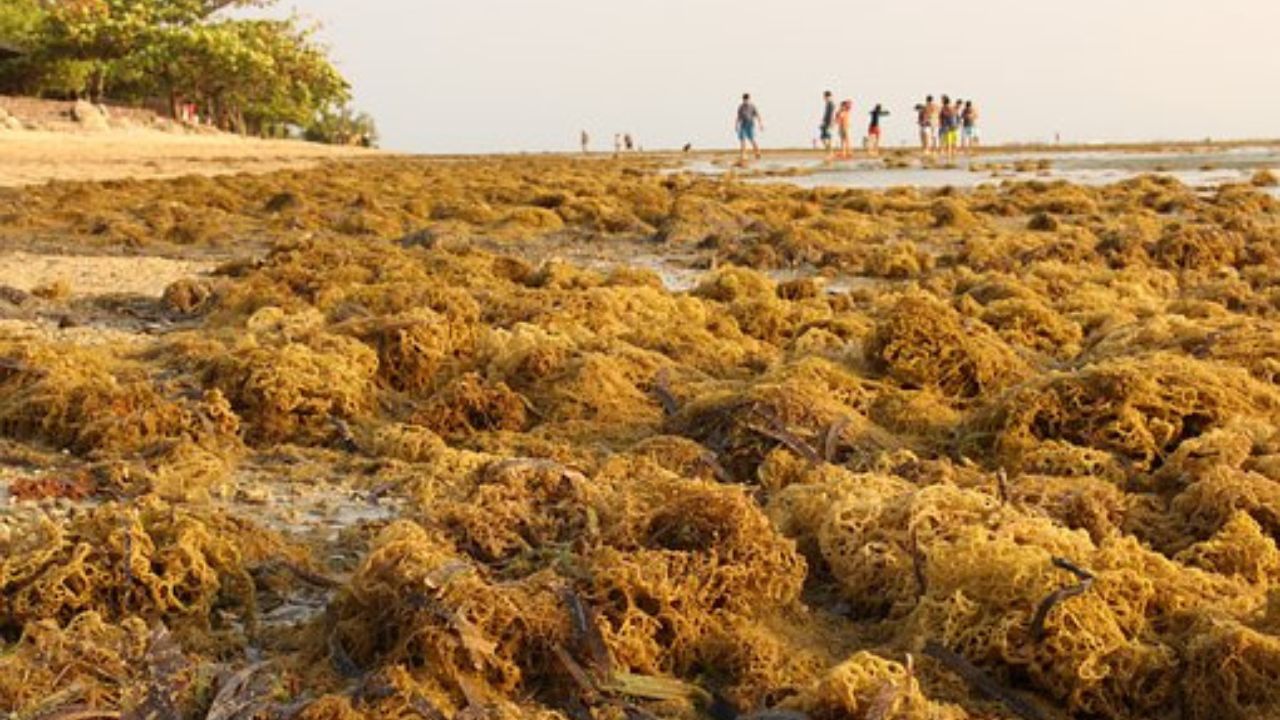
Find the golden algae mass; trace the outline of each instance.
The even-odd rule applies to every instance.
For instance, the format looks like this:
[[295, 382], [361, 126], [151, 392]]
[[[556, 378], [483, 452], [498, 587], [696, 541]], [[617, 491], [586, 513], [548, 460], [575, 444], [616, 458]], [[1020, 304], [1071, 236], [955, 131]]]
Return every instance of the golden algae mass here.
[[28, 252], [165, 255], [217, 265], [150, 295], [0, 288], [0, 480], [9, 499], [0, 533], [0, 709], [20, 717], [296, 717], [300, 718], [583, 717], [972, 718], [1253, 718], [1280, 715], [1280, 608], [1270, 588], [1280, 575], [1280, 211], [1266, 177], [1205, 191], [1152, 175], [1098, 188], [1039, 182], [993, 184], [966, 191], [812, 189], [684, 174], [651, 162], [384, 159], [258, 176], [53, 184], [0, 194], [0, 229]]

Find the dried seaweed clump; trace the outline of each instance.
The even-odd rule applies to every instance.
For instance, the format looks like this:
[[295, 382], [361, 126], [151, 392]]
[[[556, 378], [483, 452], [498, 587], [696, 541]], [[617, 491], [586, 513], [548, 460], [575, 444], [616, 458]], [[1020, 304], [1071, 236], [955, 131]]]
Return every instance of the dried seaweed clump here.
[[[229, 346], [216, 347], [201, 361], [207, 383], [222, 390], [244, 422], [248, 439], [253, 442], [276, 442], [287, 440], [306, 442], [322, 441], [334, 435], [333, 419], [355, 419], [370, 410], [375, 377], [379, 366], [376, 352], [356, 339], [309, 328], [306, 322], [296, 330], [290, 329], [290, 317], [273, 308], [265, 308], [247, 321], [252, 331]], [[267, 316], [277, 321], [266, 323]]]
[[680, 479], [642, 461], [637, 463], [618, 457], [615, 467], [592, 479], [548, 461], [500, 460], [474, 472], [464, 488], [446, 486], [423, 498], [420, 522], [400, 522], [385, 530], [324, 622], [325, 651], [363, 669], [407, 668], [423, 696], [447, 712], [484, 698], [527, 696], [535, 689], [554, 707], [582, 689], [574, 684], [574, 665], [588, 666], [606, 682], [613, 672], [638, 672], [692, 679], [702, 661], [722, 653], [725, 634], [734, 623], [768, 615], [797, 600], [805, 566], [791, 543], [778, 536], [752, 501], [740, 490]]
[[874, 277], [893, 279], [903, 279], [917, 277], [933, 270], [935, 266], [935, 257], [917, 244], [903, 241], [874, 246], [868, 253], [862, 265], [862, 273]]
[[849, 718], [928, 718], [932, 720], [965, 720], [971, 716], [958, 706], [935, 702], [926, 697], [919, 681], [909, 667], [865, 651], [860, 651], [825, 673], [820, 680], [797, 697], [785, 703], [785, 708], [799, 710], [815, 720], [843, 720]]
[[732, 210], [725, 204], [709, 198], [689, 193], [676, 197], [669, 213], [660, 223], [660, 236], [665, 242], [683, 245], [694, 245], [710, 242], [724, 242], [735, 238], [751, 223], [749, 219]]
[[568, 642], [569, 618], [563, 610], [553, 574], [543, 573], [512, 583], [496, 583], [484, 570], [453, 549], [447, 541], [410, 522], [401, 521], [384, 530], [331, 611], [334, 621], [324, 629], [323, 651], [335, 665], [364, 669], [386, 666], [412, 669], [415, 691], [448, 715], [469, 705], [468, 697], [490, 701], [515, 695], [523, 684], [525, 672], [556, 672], [549, 666], [553, 644]]
[[456, 378], [432, 396], [415, 413], [413, 420], [446, 438], [461, 439], [479, 432], [508, 430], [523, 431], [528, 423], [528, 401], [501, 381], [490, 381], [474, 373], [467, 373]]
[[215, 303], [215, 290], [213, 284], [205, 280], [193, 278], [182, 278], [172, 283], [165, 288], [161, 301], [164, 307], [173, 312], [183, 315], [197, 315], [210, 308]]
[[875, 384], [830, 361], [812, 357], [778, 367], [746, 384], [713, 385], [696, 394], [667, 421], [667, 431], [690, 438], [712, 451], [729, 478], [742, 482], [754, 482], [759, 467], [771, 450], [782, 446], [812, 462], [820, 462], [827, 458], [836, 461], [875, 455], [878, 451], [897, 447], [900, 443], [865, 418], [879, 388]]
[[1150, 255], [1160, 267], [1171, 270], [1191, 270], [1214, 271], [1220, 268], [1234, 265], [1244, 249], [1243, 238], [1237, 233], [1215, 226], [1171, 225], [1150, 251]]
[[[870, 478], [844, 483], [838, 492], [818, 486], [795, 485], [774, 501], [817, 520], [821, 556], [855, 611], [865, 617], [887, 612], [900, 634], [899, 647], [917, 651], [923, 638], [938, 642], [978, 666], [1015, 673], [1074, 713], [1117, 719], [1148, 717], [1183, 701], [1176, 678], [1191, 649], [1222, 642], [1204, 618], [1219, 617], [1228, 625], [1253, 617], [1267, 604], [1267, 583], [1190, 568], [1142, 547], [1131, 537], [1109, 536], [1097, 544], [1084, 532], [1067, 529], [1040, 513], [1035, 505], [1007, 506], [985, 493], [941, 485], [915, 488], [896, 480]], [[1271, 670], [1228, 670], [1244, 698], [1275, 697], [1265, 686]], [[1069, 558], [1071, 567], [1086, 567], [1090, 579], [1078, 590], [1046, 604], [1045, 599], [1082, 582], [1058, 558]], [[1219, 701], [1232, 702], [1231, 684], [1214, 681], [1205, 691]], [[802, 534], [814, 531], [793, 521], [789, 526]], [[1186, 698], [1190, 709], [1206, 700]], [[1257, 635], [1260, 649], [1269, 642]]]
[[206, 394], [202, 400], [171, 400], [141, 363], [116, 357], [109, 351], [85, 347], [22, 342], [18, 344], [0, 343], [0, 430], [7, 436], [30, 439], [85, 455], [110, 456], [136, 453], [171, 440], [198, 440], [212, 447], [235, 444], [236, 420], [218, 394]]
[[34, 716], [49, 712], [48, 706], [69, 694], [81, 694], [93, 699], [97, 708], [118, 708], [123, 706], [130, 690], [143, 679], [148, 645], [148, 628], [138, 617], [111, 622], [96, 613], [89, 612], [77, 616], [64, 625], [52, 620], [34, 622], [26, 626], [17, 643], [0, 656], [0, 710], [19, 716]]
[[1063, 359], [1069, 359], [1079, 353], [1083, 337], [1083, 331], [1079, 324], [1064, 316], [1038, 299], [1006, 298], [989, 303], [982, 310], [980, 317], [982, 322], [993, 328], [1008, 343]]
[[218, 515], [200, 516], [152, 498], [129, 505], [108, 503], [66, 524], [44, 521], [9, 540], [0, 559], [0, 627], [11, 631], [48, 619], [63, 625], [90, 611], [113, 623], [134, 616], [191, 631], [188, 639], [206, 644], [217, 641], [212, 633], [238, 633], [215, 608], [233, 609], [244, 627], [253, 628], [257, 611], [255, 589], [248, 567], [281, 555], [298, 559], [300, 555], [270, 533]]
[[349, 323], [345, 329], [376, 349], [378, 356], [378, 377], [394, 389], [414, 393], [435, 389], [470, 358], [475, 344], [475, 329], [469, 324], [444, 314], [423, 308], [400, 314]]
[[1280, 391], [1253, 379], [1242, 370], [1170, 354], [1157, 354], [1106, 361], [1073, 372], [1044, 375], [1006, 394], [976, 421], [979, 434], [990, 434], [996, 459], [1010, 470], [1051, 474], [1121, 476], [1152, 470], [1184, 442], [1241, 417], [1273, 422], [1280, 414]]
[[906, 387], [935, 387], [953, 398], [972, 398], [1001, 389], [1030, 374], [1030, 367], [986, 325], [963, 319], [955, 310], [928, 296], [916, 294], [902, 297], [882, 315], [865, 347], [865, 357], [873, 368]]

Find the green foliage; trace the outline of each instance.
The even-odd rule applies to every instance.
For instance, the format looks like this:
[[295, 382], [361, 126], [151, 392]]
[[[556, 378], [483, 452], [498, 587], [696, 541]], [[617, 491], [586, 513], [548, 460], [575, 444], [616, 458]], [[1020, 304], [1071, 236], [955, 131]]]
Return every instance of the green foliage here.
[[0, 43], [23, 48], [35, 37], [45, 16], [43, 5], [39, 0], [4, 0], [0, 5]]
[[311, 141], [333, 144], [357, 144], [369, 147], [376, 146], [378, 139], [377, 129], [372, 117], [366, 113], [358, 113], [344, 105], [327, 109], [316, 115], [312, 122], [304, 128], [304, 138]]
[[0, 8], [0, 41], [9, 35], [31, 50], [25, 58], [0, 64], [0, 92], [109, 95], [118, 100], [166, 100], [174, 110], [179, 103], [192, 102], [225, 129], [254, 133], [276, 132], [282, 126], [310, 127], [322, 117], [355, 117], [341, 107], [349, 100], [349, 87], [315, 39], [315, 30], [294, 17], [287, 20], [230, 19], [220, 16], [222, 9], [272, 5], [275, 0], [4, 0]]

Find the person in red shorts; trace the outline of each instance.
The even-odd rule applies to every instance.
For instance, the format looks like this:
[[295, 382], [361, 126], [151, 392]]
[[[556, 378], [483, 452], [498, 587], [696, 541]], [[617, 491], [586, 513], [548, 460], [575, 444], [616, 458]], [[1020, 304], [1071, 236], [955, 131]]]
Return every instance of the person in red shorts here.
[[870, 155], [878, 155], [881, 141], [881, 122], [882, 118], [890, 115], [889, 111], [883, 108], [878, 102], [870, 112], [870, 121], [867, 138], [867, 150]]

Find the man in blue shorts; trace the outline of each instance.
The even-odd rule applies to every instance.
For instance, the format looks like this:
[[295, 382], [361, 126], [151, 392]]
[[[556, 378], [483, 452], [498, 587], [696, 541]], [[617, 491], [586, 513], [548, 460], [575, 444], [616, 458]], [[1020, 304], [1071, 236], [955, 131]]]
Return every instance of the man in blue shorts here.
[[761, 153], [756, 137], [757, 128], [762, 132], [764, 128], [763, 121], [755, 105], [751, 101], [750, 94], [743, 94], [742, 102], [738, 108], [736, 120], [736, 130], [740, 145], [740, 158], [744, 163], [747, 158], [747, 147], [749, 143], [752, 147], [755, 159], [760, 159]]

